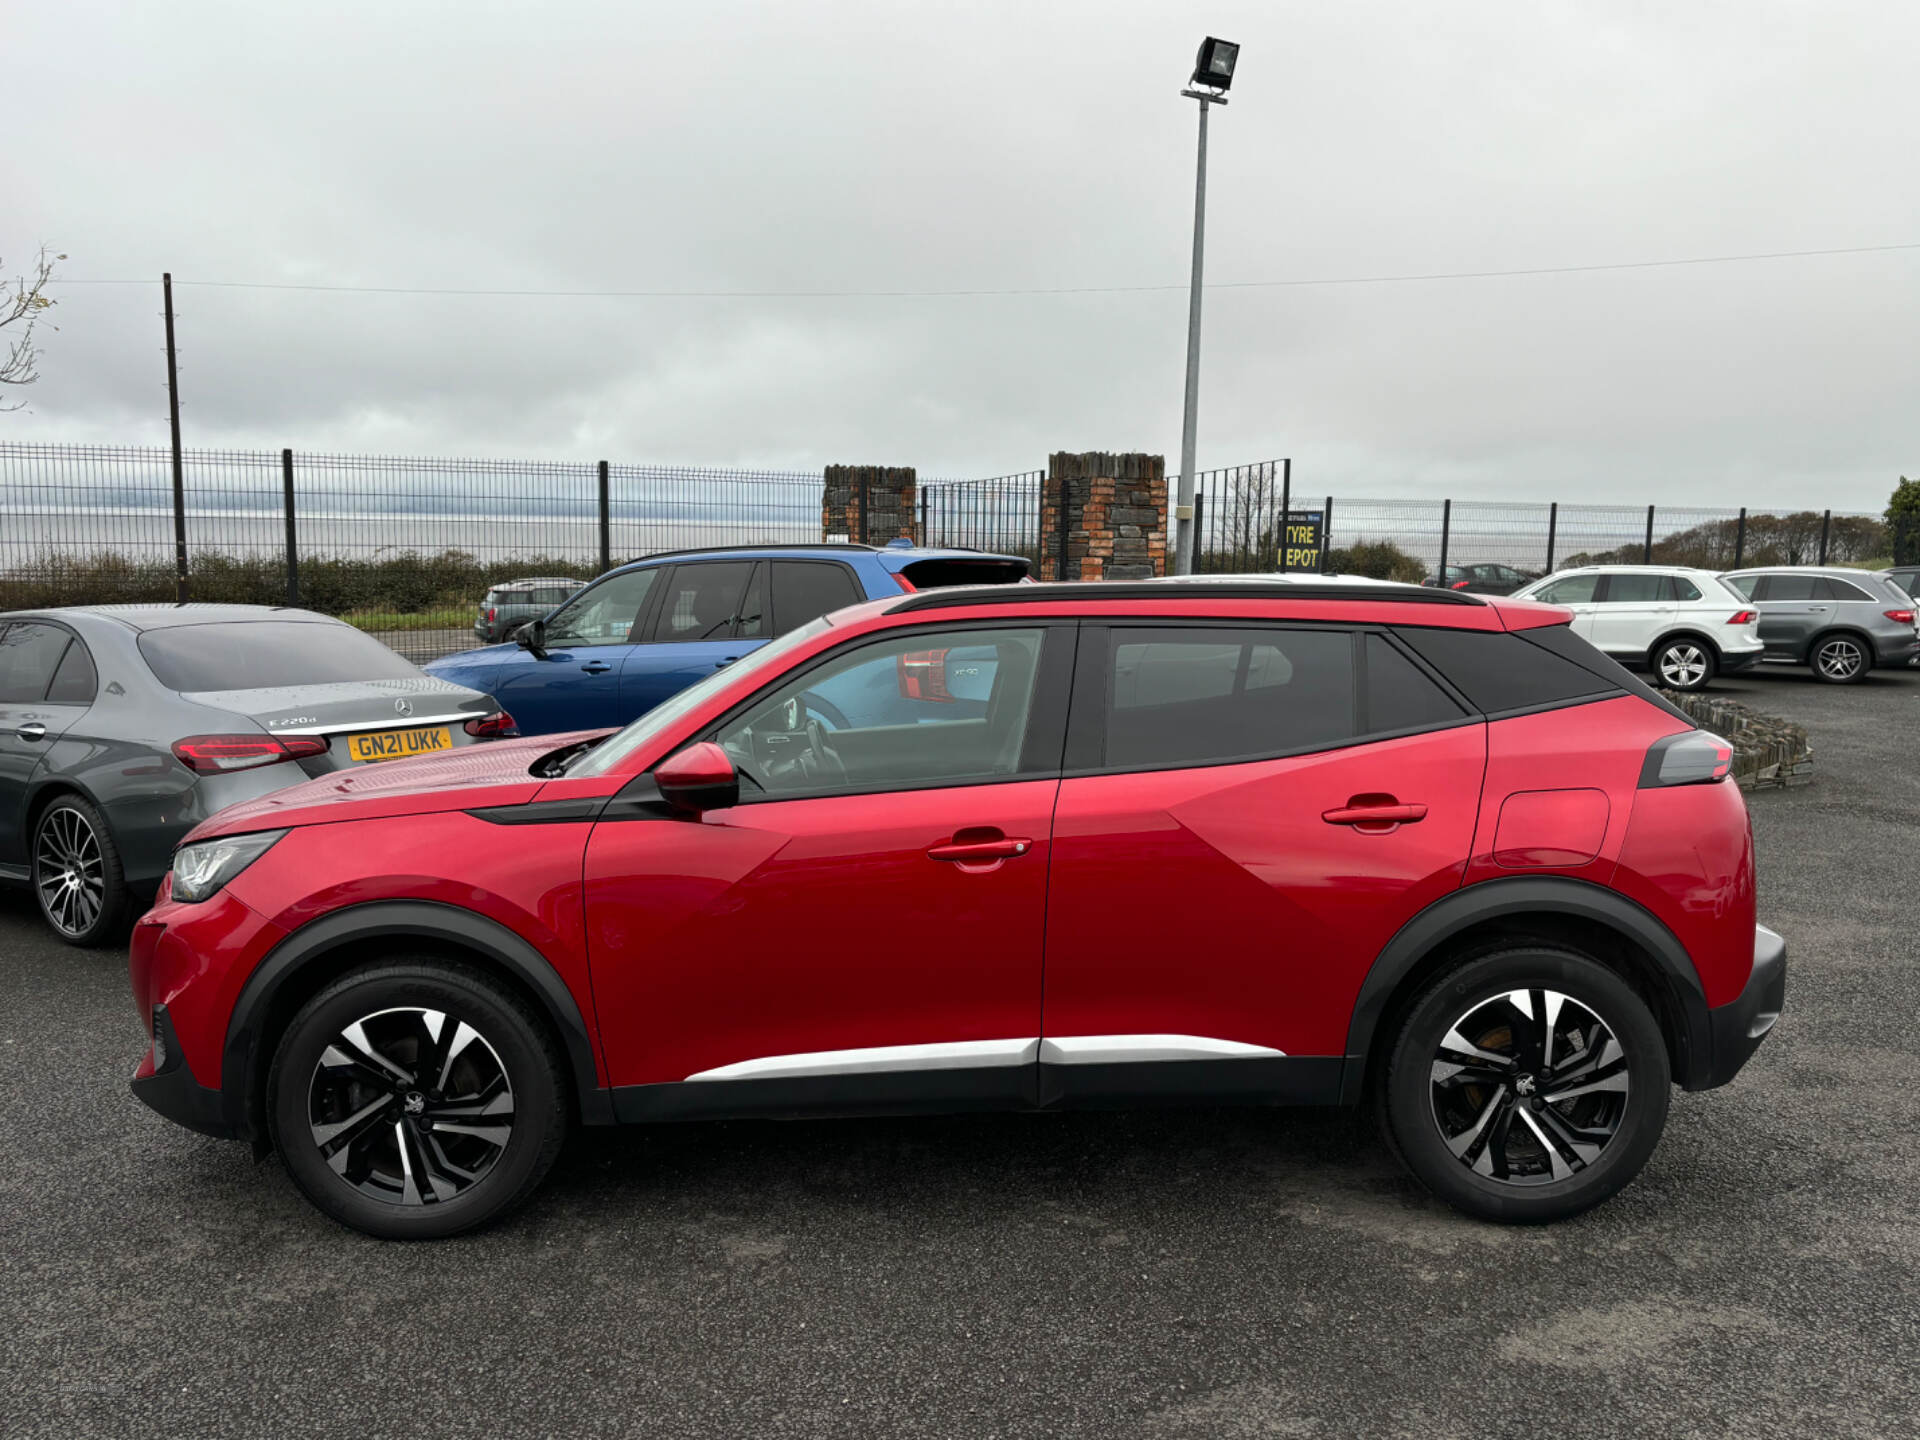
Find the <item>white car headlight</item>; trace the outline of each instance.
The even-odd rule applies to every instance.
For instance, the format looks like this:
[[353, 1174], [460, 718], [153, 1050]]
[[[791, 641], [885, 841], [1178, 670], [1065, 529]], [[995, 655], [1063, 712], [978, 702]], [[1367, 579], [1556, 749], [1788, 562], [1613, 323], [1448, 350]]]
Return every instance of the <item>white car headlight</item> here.
[[287, 834], [286, 829], [233, 835], [187, 845], [176, 852], [171, 873], [170, 898], [177, 902], [196, 903], [210, 898]]

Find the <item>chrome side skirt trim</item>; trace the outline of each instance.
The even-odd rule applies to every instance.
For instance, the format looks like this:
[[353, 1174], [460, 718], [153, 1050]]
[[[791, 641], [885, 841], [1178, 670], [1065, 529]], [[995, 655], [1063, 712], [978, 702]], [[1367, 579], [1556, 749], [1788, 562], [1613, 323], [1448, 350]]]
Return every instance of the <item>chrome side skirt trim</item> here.
[[1124, 1034], [1049, 1038], [1040, 1042], [1039, 1057], [1043, 1063], [1066, 1065], [1284, 1057], [1283, 1051], [1269, 1047], [1203, 1036], [1158, 1034]]
[[1003, 1067], [1032, 1064], [1041, 1043], [1033, 1037], [854, 1049], [781, 1055], [743, 1061], [686, 1076], [688, 1082], [696, 1082]]
[[1285, 1057], [1283, 1050], [1199, 1035], [1125, 1034], [1050, 1038], [1023, 1038], [880, 1047], [778, 1055], [741, 1061], [686, 1076], [688, 1082], [789, 1078], [1024, 1066], [1034, 1063], [1072, 1065]]

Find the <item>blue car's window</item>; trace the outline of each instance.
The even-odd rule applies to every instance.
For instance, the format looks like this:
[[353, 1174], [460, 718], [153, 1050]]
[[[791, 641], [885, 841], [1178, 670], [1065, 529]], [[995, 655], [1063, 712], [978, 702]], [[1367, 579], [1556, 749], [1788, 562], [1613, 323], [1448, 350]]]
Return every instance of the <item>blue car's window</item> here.
[[776, 797], [885, 786], [903, 789], [1006, 777], [1017, 773], [1043, 637], [1040, 629], [913, 632], [855, 648], [776, 688], [717, 737], [748, 785]]
[[730, 637], [741, 614], [741, 604], [752, 567], [752, 562], [721, 562], [678, 565], [673, 570], [650, 638], [656, 642], [717, 640]]
[[774, 618], [781, 634], [830, 612], [859, 602], [862, 597], [848, 568], [836, 562], [772, 561]]
[[634, 625], [660, 572], [654, 568], [614, 574], [584, 591], [546, 623], [546, 644], [550, 646], [618, 644], [627, 642]]

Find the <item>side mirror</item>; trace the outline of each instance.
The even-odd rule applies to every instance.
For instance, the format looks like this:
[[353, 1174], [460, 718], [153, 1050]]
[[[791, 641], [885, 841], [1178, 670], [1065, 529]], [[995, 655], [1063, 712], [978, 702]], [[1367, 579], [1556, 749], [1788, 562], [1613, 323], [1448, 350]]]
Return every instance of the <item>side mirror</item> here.
[[946, 664], [948, 649], [904, 652], [896, 661], [898, 694], [902, 699], [951, 704], [956, 700], [949, 689]]
[[520, 627], [515, 631], [514, 638], [518, 645], [540, 659], [546, 658], [545, 638], [546, 626], [544, 619], [535, 619]]
[[739, 799], [739, 779], [733, 763], [721, 746], [712, 742], [699, 742], [678, 752], [657, 766], [651, 774], [662, 798], [677, 812], [692, 814], [735, 806]]

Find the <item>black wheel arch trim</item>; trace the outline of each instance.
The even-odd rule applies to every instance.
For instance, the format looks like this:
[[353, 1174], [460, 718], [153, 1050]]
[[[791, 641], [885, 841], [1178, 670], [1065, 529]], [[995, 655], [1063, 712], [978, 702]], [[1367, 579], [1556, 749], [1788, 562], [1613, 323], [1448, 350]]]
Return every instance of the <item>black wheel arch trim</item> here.
[[1713, 1070], [1713, 1023], [1698, 974], [1682, 943], [1657, 917], [1627, 897], [1590, 882], [1562, 877], [1518, 876], [1474, 883], [1447, 895], [1407, 922], [1378, 955], [1360, 988], [1350, 1021], [1342, 1086], [1342, 1102], [1356, 1104], [1361, 1100], [1376, 1036], [1399, 985], [1437, 948], [1466, 930], [1489, 921], [1545, 913], [1588, 921], [1614, 931], [1653, 957], [1676, 1023], [1674, 1080], [1688, 1090], [1707, 1087]]
[[561, 976], [536, 948], [502, 924], [477, 913], [438, 901], [372, 901], [330, 913], [298, 928], [281, 940], [246, 980], [230, 1016], [221, 1068], [222, 1111], [230, 1134], [264, 1143], [253, 1101], [269, 1057], [260, 1052], [261, 1032], [282, 987], [308, 965], [351, 943], [386, 937], [440, 940], [479, 953], [509, 971], [532, 992], [551, 1021], [565, 1049], [583, 1124], [609, 1124], [614, 1118], [610, 1092], [599, 1084], [594, 1042], [584, 1017]]

